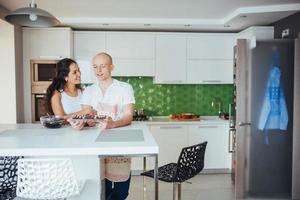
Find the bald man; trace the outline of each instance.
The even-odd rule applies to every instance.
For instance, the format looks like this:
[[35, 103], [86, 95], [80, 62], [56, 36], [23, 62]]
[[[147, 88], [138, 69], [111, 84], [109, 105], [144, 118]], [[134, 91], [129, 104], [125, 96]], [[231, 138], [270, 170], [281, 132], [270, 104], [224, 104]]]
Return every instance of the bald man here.
[[[128, 83], [122, 82], [112, 78], [111, 73], [114, 67], [112, 57], [106, 53], [98, 53], [92, 60], [94, 71], [97, 78], [98, 82], [86, 88], [82, 94], [81, 105], [83, 109], [87, 107], [97, 110], [98, 114], [109, 116], [106, 120], [100, 122], [101, 129], [108, 129], [128, 125], [130, 124], [133, 118], [133, 112], [135, 101], [134, 95], [132, 87]], [[114, 157], [105, 159], [106, 200], [124, 200], [128, 195], [130, 180], [130, 158], [118, 158]]]

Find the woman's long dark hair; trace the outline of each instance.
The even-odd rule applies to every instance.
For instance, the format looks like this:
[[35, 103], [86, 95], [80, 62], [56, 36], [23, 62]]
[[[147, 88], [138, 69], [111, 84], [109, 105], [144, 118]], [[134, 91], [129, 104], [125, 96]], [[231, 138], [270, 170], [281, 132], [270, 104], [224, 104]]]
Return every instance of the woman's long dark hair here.
[[[74, 63], [74, 64], [78, 64], [73, 60], [69, 58], [64, 58], [57, 63], [57, 70], [56, 77], [54, 77], [52, 82], [47, 89], [46, 96], [46, 103], [47, 109], [50, 113], [54, 114], [53, 113], [51, 106], [51, 99], [55, 91], [56, 90], [60, 92], [64, 91], [66, 84], [67, 83], [65, 79], [68, 75], [70, 71], [70, 65]], [[81, 85], [79, 84], [80, 85], [76, 85], [76, 88], [81, 89]]]

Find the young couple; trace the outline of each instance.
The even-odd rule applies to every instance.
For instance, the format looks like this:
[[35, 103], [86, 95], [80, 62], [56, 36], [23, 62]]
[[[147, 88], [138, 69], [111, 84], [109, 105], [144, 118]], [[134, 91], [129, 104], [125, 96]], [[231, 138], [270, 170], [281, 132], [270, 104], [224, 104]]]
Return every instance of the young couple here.
[[[83, 91], [80, 86], [81, 80], [81, 74], [78, 65], [74, 60], [66, 58], [61, 60], [57, 63], [57, 74], [50, 86], [48, 87], [46, 96], [49, 108], [53, 113], [55, 115], [61, 116], [67, 119], [75, 115], [84, 115], [89, 114], [93, 115], [98, 114], [110, 116], [98, 124], [103, 129], [108, 129], [127, 125], [131, 123], [133, 116], [133, 112], [135, 101], [132, 87], [127, 83], [116, 80], [112, 78], [111, 73], [114, 67], [112, 57], [106, 53], [99, 53], [92, 60], [94, 71], [97, 78], [97, 82], [87, 88]], [[130, 158], [125, 158], [113, 157], [105, 159], [105, 177], [106, 199], [111, 200], [124, 200], [128, 195], [130, 180]], [[70, 123], [75, 128], [80, 129], [85, 125], [82, 123]], [[88, 126], [94, 126], [94, 123], [89, 123]]]

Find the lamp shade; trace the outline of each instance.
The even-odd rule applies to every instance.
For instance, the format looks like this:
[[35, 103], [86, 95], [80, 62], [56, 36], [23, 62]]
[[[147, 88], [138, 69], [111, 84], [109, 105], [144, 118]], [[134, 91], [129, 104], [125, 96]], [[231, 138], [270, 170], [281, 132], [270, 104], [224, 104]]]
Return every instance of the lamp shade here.
[[61, 22], [48, 12], [42, 9], [37, 8], [36, 4], [30, 4], [30, 7], [20, 8], [12, 12], [5, 16], [6, 21], [10, 22], [10, 23], [22, 26], [33, 27], [47, 27], [56, 26], [60, 24], [60, 23]]

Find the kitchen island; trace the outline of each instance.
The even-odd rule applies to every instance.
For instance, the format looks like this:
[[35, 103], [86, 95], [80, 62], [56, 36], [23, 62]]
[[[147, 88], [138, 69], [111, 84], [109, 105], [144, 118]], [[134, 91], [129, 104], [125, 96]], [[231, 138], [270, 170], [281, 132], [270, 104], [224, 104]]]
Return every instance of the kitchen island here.
[[[77, 130], [67, 126], [57, 129], [48, 129], [39, 124], [15, 124], [13, 125], [0, 125], [0, 156], [21, 156], [40, 157], [38, 156], [48, 157], [57, 156], [72, 157], [77, 176], [89, 180], [86, 185], [81, 195], [73, 198], [74, 200], [85, 199], [91, 199], [89, 200], [99, 199], [101, 193], [101, 199], [105, 199], [101, 187], [103, 172], [99, 158], [103, 158], [113, 156], [127, 156], [131, 157], [140, 156], [152, 156], [156, 161], [156, 165], [155, 170], [157, 170], [157, 166], [158, 146], [146, 125], [140, 124], [133, 124], [129, 126], [108, 130], [101, 131], [95, 127], [89, 127], [82, 130]], [[156, 177], [155, 182], [155, 199], [158, 200], [158, 181]]]

